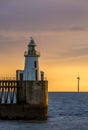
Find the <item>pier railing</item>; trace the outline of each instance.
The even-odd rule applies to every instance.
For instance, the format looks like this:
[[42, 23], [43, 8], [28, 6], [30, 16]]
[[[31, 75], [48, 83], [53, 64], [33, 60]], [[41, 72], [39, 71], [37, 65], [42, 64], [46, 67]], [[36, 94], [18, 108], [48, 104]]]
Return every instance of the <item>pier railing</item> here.
[[16, 80], [16, 77], [9, 77], [5, 76], [7, 77], [0, 76], [0, 81], [4, 80], [8, 80], [10, 81], [13, 80], [11, 81]]
[[0, 80], [0, 104], [16, 104], [17, 102], [17, 92], [18, 82], [15, 80]]

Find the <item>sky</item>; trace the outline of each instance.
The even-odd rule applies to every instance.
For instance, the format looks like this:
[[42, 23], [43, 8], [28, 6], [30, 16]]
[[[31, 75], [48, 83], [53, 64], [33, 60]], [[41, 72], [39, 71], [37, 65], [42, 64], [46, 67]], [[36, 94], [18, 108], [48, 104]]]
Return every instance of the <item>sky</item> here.
[[31, 37], [33, 37], [37, 45], [38, 50], [41, 52], [40, 63], [40, 70], [43, 70], [45, 73], [45, 78], [46, 76], [49, 83], [49, 91], [77, 91], [77, 77], [79, 73], [80, 79], [80, 91], [88, 91], [88, 0], [0, 0], [0, 77], [14, 77], [17, 69], [24, 69], [24, 51], [27, 50], [27, 46]]

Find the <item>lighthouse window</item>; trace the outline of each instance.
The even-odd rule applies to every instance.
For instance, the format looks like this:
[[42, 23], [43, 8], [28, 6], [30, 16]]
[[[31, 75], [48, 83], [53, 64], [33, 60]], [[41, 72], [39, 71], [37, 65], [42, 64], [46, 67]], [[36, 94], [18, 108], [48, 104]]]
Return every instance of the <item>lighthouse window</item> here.
[[35, 72], [35, 79], [38, 80], [38, 74], [37, 76], [38, 71], [36, 69]]
[[35, 60], [34, 64], [34, 68], [37, 68], [37, 62]]

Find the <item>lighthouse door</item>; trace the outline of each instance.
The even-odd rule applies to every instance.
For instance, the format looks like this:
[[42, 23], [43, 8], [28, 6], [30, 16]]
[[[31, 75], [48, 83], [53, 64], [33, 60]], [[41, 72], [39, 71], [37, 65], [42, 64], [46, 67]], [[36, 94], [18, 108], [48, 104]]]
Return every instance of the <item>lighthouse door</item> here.
[[20, 73], [20, 79], [22, 82], [23, 78], [23, 73]]

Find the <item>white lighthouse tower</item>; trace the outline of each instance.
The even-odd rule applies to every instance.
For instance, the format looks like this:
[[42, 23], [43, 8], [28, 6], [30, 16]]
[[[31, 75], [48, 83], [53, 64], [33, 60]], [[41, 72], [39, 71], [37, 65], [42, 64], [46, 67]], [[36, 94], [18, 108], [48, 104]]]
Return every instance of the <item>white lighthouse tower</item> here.
[[40, 55], [39, 52], [36, 51], [36, 45], [32, 37], [31, 37], [30, 41], [28, 45], [28, 51], [24, 53], [26, 54], [24, 55], [25, 57], [25, 63], [23, 76], [23, 80], [32, 80], [30, 81], [34, 80], [32, 81], [39, 80], [39, 59]]

